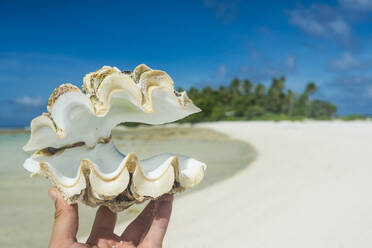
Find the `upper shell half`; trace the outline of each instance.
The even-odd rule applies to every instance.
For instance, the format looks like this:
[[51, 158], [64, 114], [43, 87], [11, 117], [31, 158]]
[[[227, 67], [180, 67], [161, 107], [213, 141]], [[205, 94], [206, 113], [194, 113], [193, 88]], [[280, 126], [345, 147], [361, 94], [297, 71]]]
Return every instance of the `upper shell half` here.
[[193, 186], [200, 182], [204, 176], [205, 164], [192, 158], [171, 154], [161, 154], [145, 160], [140, 161], [133, 152], [124, 156], [115, 147], [111, 139], [111, 130], [120, 123], [127, 122], [137, 122], [151, 124], [161, 124], [175, 121], [200, 111], [187, 96], [185, 92], [176, 92], [171, 78], [165, 72], [151, 69], [145, 65], [138, 65], [133, 72], [122, 72], [115, 67], [105, 66], [96, 72], [87, 74], [84, 78], [82, 91], [77, 87], [70, 84], [63, 84], [56, 88], [50, 97], [48, 103], [48, 112], [32, 120], [31, 125], [31, 136], [28, 142], [24, 147], [24, 151], [36, 151], [33, 155], [25, 161], [24, 167], [33, 174], [41, 174], [50, 178], [62, 192], [69, 202], [74, 202], [79, 199], [90, 206], [105, 205], [118, 212], [134, 203], [150, 198], [155, 198], [165, 193], [173, 193]]

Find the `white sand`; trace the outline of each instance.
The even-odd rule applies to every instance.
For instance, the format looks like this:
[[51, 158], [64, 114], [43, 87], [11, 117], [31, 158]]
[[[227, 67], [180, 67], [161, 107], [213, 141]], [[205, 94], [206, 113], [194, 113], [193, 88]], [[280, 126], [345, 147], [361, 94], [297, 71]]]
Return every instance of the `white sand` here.
[[[372, 122], [316, 122], [296, 123], [282, 122], [278, 123], [260, 122], [226, 122], [204, 124], [200, 126], [212, 128], [228, 134], [235, 138], [249, 142], [256, 148], [259, 154], [257, 160], [236, 176], [215, 185], [176, 200], [172, 218], [166, 238], [164, 247], [247, 247], [251, 248], [262, 247], [302, 247], [320, 248], [345, 247], [372, 247]], [[123, 230], [122, 226], [117, 230]]]

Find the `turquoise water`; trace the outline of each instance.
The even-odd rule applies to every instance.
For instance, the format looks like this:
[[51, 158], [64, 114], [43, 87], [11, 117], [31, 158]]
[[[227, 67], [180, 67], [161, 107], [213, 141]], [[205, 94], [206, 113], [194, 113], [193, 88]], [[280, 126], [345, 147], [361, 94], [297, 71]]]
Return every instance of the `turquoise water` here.
[[[30, 178], [30, 173], [23, 169], [23, 162], [29, 155], [22, 150], [22, 146], [27, 142], [29, 135], [24, 133], [15, 134], [0, 134], [0, 243], [0, 247], [46, 247], [48, 242], [53, 220], [54, 208], [52, 201], [48, 198], [47, 191], [53, 185], [43, 177]], [[121, 132], [113, 134], [114, 140], [119, 150], [125, 154], [134, 151], [140, 160], [163, 152], [169, 152], [187, 155], [207, 163], [208, 167], [205, 178], [197, 187], [182, 194], [176, 195], [176, 197], [191, 193], [195, 190], [200, 190], [233, 175], [246, 166], [254, 158], [255, 154], [251, 147], [247, 144], [239, 141], [232, 140], [225, 136], [210, 130], [185, 128], [169, 128], [165, 129], [134, 129], [125, 133]], [[80, 219], [79, 235], [86, 235], [89, 231], [93, 222], [96, 209], [79, 204], [79, 213]], [[118, 221], [122, 221], [140, 211], [140, 207], [130, 209], [120, 213]]]
[[26, 143], [29, 137], [29, 134], [23, 133], [18, 133], [16, 134], [4, 134], [0, 135], [0, 158], [2, 158], [0, 161], [0, 173], [2, 174], [6, 173], [7, 174], [11, 174], [18, 171], [21, 171], [22, 165], [24, 160], [29, 155], [22, 150], [22, 146]]
[[[43, 207], [38, 203], [47, 201], [46, 191], [51, 186], [46, 180], [36, 179], [37, 184], [30, 177], [28, 172], [23, 169], [23, 162], [29, 155], [22, 150], [22, 146], [28, 141], [28, 134], [22, 133], [16, 134], [4, 134], [0, 135], [0, 215], [1, 222], [0, 227], [0, 234], [5, 240], [0, 240], [1, 247], [12, 247], [9, 245], [19, 243], [15, 240], [11, 240], [22, 231], [31, 232], [32, 227], [38, 229], [38, 218], [53, 218], [52, 206]], [[42, 240], [45, 234], [34, 232], [32, 236], [28, 237], [31, 243], [37, 243], [38, 240]], [[45, 216], [45, 210], [50, 211], [49, 215]], [[18, 245], [13, 246], [18, 248]]]

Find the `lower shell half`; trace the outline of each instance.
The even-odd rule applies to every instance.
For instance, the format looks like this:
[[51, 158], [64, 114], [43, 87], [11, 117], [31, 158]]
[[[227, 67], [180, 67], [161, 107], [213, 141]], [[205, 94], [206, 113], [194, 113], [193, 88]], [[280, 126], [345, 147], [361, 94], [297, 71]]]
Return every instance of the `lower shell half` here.
[[206, 165], [200, 161], [180, 155], [168, 154], [162, 154], [143, 160], [138, 160], [137, 156], [133, 153], [126, 155], [121, 154], [115, 147], [112, 141], [108, 143], [102, 144], [98, 144], [93, 148], [82, 145], [59, 151], [52, 155], [41, 152], [38, 152], [24, 162], [24, 167], [34, 175], [40, 174], [51, 179], [61, 192], [69, 203], [73, 203], [80, 201], [90, 206], [95, 207], [100, 205], [104, 205], [116, 212], [121, 211], [136, 203], [142, 202], [148, 199], [154, 199], [166, 193], [175, 193], [194, 186], [200, 182], [203, 178]]
[[29, 141], [23, 148], [26, 152], [35, 152], [32, 156], [24, 162], [24, 167], [34, 175], [40, 174], [50, 178], [60, 190], [66, 199], [71, 203], [79, 200], [90, 206], [107, 205], [112, 211], [120, 211], [136, 203], [149, 199], [154, 199], [166, 193], [175, 193], [194, 186], [202, 180], [206, 165], [194, 159], [171, 154], [161, 154], [145, 160], [139, 161], [135, 154], [131, 153], [126, 156], [117, 151], [111, 139], [111, 130], [121, 123], [134, 122], [155, 125], [173, 122], [200, 111], [187, 96], [186, 92], [178, 92], [174, 90], [174, 82], [167, 73], [157, 70], [153, 70], [145, 65], [138, 65], [133, 72], [121, 71], [115, 67], [104, 66], [100, 70], [86, 75], [83, 81], [82, 90], [72, 84], [63, 84], [57, 87], [50, 96], [47, 107], [48, 113], [44, 113], [31, 121], [31, 133]]

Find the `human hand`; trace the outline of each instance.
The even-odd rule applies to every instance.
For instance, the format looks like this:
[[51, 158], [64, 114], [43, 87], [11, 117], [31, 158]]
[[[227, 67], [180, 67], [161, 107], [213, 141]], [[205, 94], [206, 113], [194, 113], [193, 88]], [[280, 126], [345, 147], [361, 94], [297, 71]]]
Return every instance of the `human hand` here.
[[128, 226], [120, 236], [114, 234], [114, 229], [117, 217], [117, 214], [112, 212], [105, 206], [101, 206], [97, 211], [96, 216], [89, 238], [85, 244], [77, 242], [76, 236], [78, 229], [78, 224], [79, 220], [78, 213], [78, 204], [69, 205], [65, 200], [57, 188], [51, 188], [48, 193], [55, 203], [55, 219], [51, 239], [49, 244], [49, 248], [112, 248], [132, 248], [136, 247], [141, 248], [161, 248], [163, 240], [169, 221], [172, 209], [173, 195], [164, 195], [155, 200], [151, 201], [137, 218], [132, 222]]

